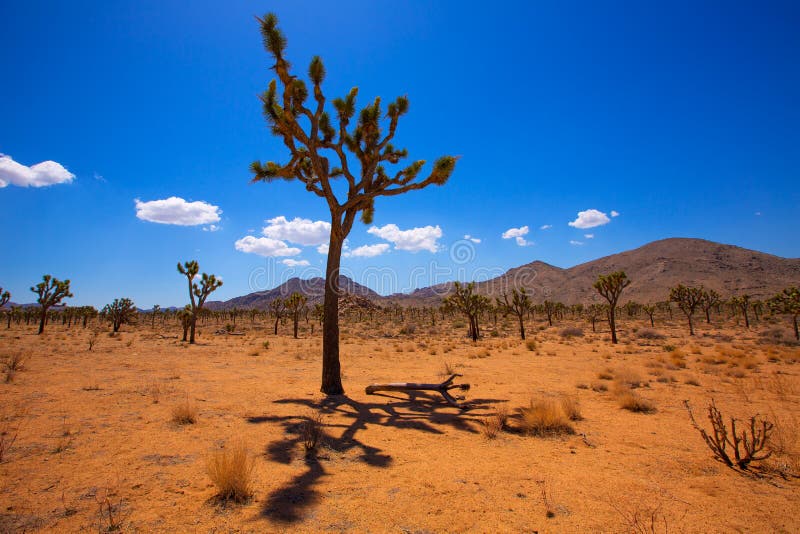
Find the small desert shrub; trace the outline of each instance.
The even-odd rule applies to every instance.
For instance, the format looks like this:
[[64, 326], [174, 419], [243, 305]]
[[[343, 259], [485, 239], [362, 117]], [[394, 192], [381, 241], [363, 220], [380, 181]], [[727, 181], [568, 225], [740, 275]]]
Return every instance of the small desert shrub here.
[[525, 345], [528, 351], [536, 351], [537, 349], [537, 344], [535, 340], [529, 339], [530, 340], [526, 340]]
[[685, 380], [685, 384], [693, 386], [700, 386], [700, 383], [694, 378], [690, 378]]
[[562, 404], [555, 399], [551, 398], [545, 398], [538, 400], [531, 400], [530, 405], [520, 409], [520, 424], [521, 428], [525, 433], [536, 436], [551, 436], [563, 434], [573, 434], [574, 430], [567, 415], [564, 411]]
[[489, 350], [484, 348], [477, 351], [468, 357], [471, 359], [481, 359], [486, 358], [490, 356], [490, 354]]
[[198, 416], [198, 411], [195, 405], [192, 403], [187, 395], [185, 399], [173, 407], [172, 412], [172, 421], [177, 424], [181, 425], [192, 424], [196, 423]]
[[584, 334], [582, 329], [577, 327], [568, 327], [561, 330], [560, 335], [563, 338], [568, 339], [574, 337], [582, 337]]
[[416, 325], [414, 324], [406, 324], [400, 329], [399, 333], [403, 335], [413, 335], [416, 331]]
[[665, 335], [652, 329], [646, 328], [638, 331], [637, 334], [640, 339], [654, 340], [658, 340], [665, 339]]
[[676, 345], [666, 344], [663, 346], [664, 351], [670, 353], [676, 350]]
[[603, 383], [599, 382], [594, 382], [591, 386], [592, 391], [599, 392], [604, 392], [608, 391], [608, 387]]
[[312, 455], [316, 452], [324, 433], [323, 428], [323, 415], [318, 412], [310, 414], [303, 422], [300, 430], [301, 434], [300, 436], [307, 456]]
[[455, 366], [449, 362], [448, 361], [444, 361], [442, 365], [442, 368], [440, 372], [440, 376], [449, 376], [455, 373]]
[[598, 379], [603, 380], [612, 380], [613, 378], [613, 374], [609, 371], [611, 370], [605, 370], [607, 371], [602, 371], [598, 373]]
[[628, 390], [617, 393], [617, 400], [621, 408], [634, 412], [647, 414], [654, 413], [656, 410], [653, 402], [644, 398], [632, 390]]
[[641, 376], [630, 368], [624, 368], [617, 371], [616, 376], [616, 380], [618, 384], [628, 388], [637, 388], [642, 386], [643, 382]]
[[24, 364], [27, 358], [21, 354], [14, 354], [7, 357], [5, 363], [6, 369], [12, 371], [20, 371], [24, 370]]
[[500, 405], [495, 414], [490, 415], [482, 420], [481, 433], [488, 439], [493, 439], [505, 428], [508, 417], [508, 409], [506, 405]]
[[254, 463], [245, 446], [241, 441], [236, 441], [227, 448], [216, 451], [209, 456], [206, 463], [206, 472], [217, 489], [216, 497], [219, 501], [241, 503], [247, 502], [252, 495], [251, 482]]
[[266, 350], [268, 350], [270, 346], [270, 345], [269, 341], [264, 341], [262, 344], [262, 348]]

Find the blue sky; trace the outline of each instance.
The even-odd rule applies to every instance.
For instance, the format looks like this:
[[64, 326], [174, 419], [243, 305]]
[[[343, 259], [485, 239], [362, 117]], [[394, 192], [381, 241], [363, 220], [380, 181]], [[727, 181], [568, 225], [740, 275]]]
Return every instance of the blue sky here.
[[[356, 279], [384, 292], [456, 278], [484, 277], [538, 259], [564, 268], [665, 237], [702, 237], [788, 257], [800, 257], [800, 5], [795, 2], [7, 2], [0, 19], [0, 153], [5, 154], [6, 177], [16, 176], [20, 184], [65, 174], [75, 178], [43, 187], [22, 187], [11, 182], [0, 190], [0, 285], [13, 292], [12, 301], [27, 302], [34, 299], [28, 290], [45, 273], [72, 280], [75, 303], [101, 306], [114, 298], [128, 295], [141, 307], [179, 305], [187, 299], [175, 266], [179, 260], [198, 259], [202, 270], [222, 276], [226, 284], [213, 297], [227, 299], [256, 289], [265, 289], [305, 269], [287, 267], [282, 260], [307, 261], [312, 268], [323, 269], [325, 258], [314, 246], [282, 241], [300, 253], [271, 259], [235, 249], [234, 243], [247, 236], [264, 238], [265, 220], [328, 221], [326, 205], [297, 183], [250, 184], [249, 163], [254, 160], [286, 160], [284, 145], [272, 136], [263, 120], [257, 96], [272, 77], [254, 17], [275, 10], [289, 41], [287, 56], [303, 75], [312, 55], [322, 55], [328, 73], [324, 90], [330, 100], [358, 85], [360, 106], [379, 94], [386, 102], [398, 95], [409, 95], [410, 112], [401, 120], [396, 145], [407, 147], [411, 158], [433, 160], [444, 153], [461, 156], [450, 182], [442, 187], [377, 201], [374, 226], [357, 223], [349, 239], [351, 255], [343, 260]], [[137, 218], [136, 203], [178, 197], [188, 202], [201, 201], [220, 209], [219, 221], [192, 226], [153, 223]], [[581, 211], [599, 210], [609, 222], [586, 229], [569, 225]], [[304, 225], [272, 225], [272, 236], [288, 235]], [[363, 245], [378, 256], [366, 257], [351, 254]], [[67, 170], [29, 166], [51, 160]], [[206, 206], [192, 205], [212, 218], [219, 212]]]

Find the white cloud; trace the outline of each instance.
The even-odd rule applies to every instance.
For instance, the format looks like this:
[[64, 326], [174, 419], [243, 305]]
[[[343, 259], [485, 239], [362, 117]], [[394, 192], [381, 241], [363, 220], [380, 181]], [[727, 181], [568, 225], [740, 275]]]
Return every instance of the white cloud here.
[[306, 260], [298, 260], [287, 258], [280, 262], [289, 267], [297, 267], [308, 266], [311, 264]]
[[578, 212], [578, 215], [575, 221], [569, 222], [568, 225], [579, 229], [586, 229], [604, 225], [610, 222], [609, 218], [606, 214], [595, 209], [589, 209], [587, 210]]
[[540, 226], [540, 230], [547, 230], [552, 228], [552, 225], [548, 224], [547, 224]]
[[323, 243], [317, 247], [317, 252], [320, 254], [327, 255], [329, 248], [329, 244], [327, 243]]
[[390, 246], [385, 243], [380, 243], [378, 244], [361, 246], [356, 248], [349, 252], [344, 253], [344, 256], [349, 257], [373, 257], [381, 255], [388, 252]]
[[166, 199], [143, 202], [135, 198], [136, 216], [141, 220], [163, 224], [169, 224], [187, 226], [215, 223], [219, 221], [222, 210], [218, 207], [203, 201], [188, 202], [180, 197], [170, 197]]
[[16, 162], [8, 155], [0, 154], [0, 189], [10, 184], [22, 187], [43, 187], [61, 183], [69, 183], [75, 179], [75, 175], [66, 170], [61, 164], [53, 161], [46, 161], [33, 165], [29, 167]]
[[213, 224], [210, 225], [205, 227], [203, 227], [203, 231], [211, 232], [215, 232], [221, 229], [221, 227], [217, 225]]
[[611, 217], [617, 217], [621, 214], [613, 209], [610, 213]]
[[476, 244], [477, 244], [481, 243], [481, 239], [470, 236], [472, 235], [467, 234], [463, 236], [465, 240], [468, 240]]
[[373, 226], [367, 230], [368, 233], [379, 237], [394, 244], [396, 250], [403, 250], [413, 252], [417, 252], [425, 250], [435, 253], [438, 249], [438, 244], [437, 240], [442, 237], [442, 229], [438, 226], [429, 226], [413, 228], [408, 230], [400, 230], [398, 226], [394, 224], [388, 224], [382, 227]]
[[519, 228], [511, 228], [505, 231], [502, 235], [502, 239], [509, 239], [514, 238], [521, 237], [529, 233], [529, 228], [527, 225]]
[[236, 250], [247, 253], [252, 253], [263, 256], [268, 257], [295, 256], [301, 253], [301, 249], [289, 246], [283, 241], [265, 237], [247, 236], [236, 241], [235, 246]]
[[596, 236], [594, 234], [590, 233], [586, 234], [584, 234], [584, 237], [587, 239], [592, 239]]
[[268, 226], [264, 227], [262, 231], [263, 235], [270, 238], [288, 241], [305, 246], [317, 245], [321, 245], [328, 242], [331, 228], [331, 224], [324, 221], [314, 221], [297, 217], [290, 221], [283, 216], [279, 216], [272, 219], [267, 220]]
[[569, 242], [571, 245], [580, 246], [584, 244], [583, 242], [578, 241], [574, 240], [570, 240]]
[[755, 213], [756, 216], [760, 216], [763, 214], [759, 211], [758, 211], [756, 212]]
[[507, 230], [500, 236], [504, 239], [509, 239], [514, 238], [518, 246], [528, 246], [533, 245], [533, 242], [528, 241], [523, 237], [529, 233], [529, 228], [527, 225], [519, 228], [511, 228]]

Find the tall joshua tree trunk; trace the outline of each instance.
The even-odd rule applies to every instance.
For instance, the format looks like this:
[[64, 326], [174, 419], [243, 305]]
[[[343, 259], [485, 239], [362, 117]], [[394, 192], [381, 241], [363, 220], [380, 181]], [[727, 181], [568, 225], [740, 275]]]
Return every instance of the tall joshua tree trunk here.
[[339, 323], [338, 302], [340, 293], [339, 280], [341, 257], [344, 238], [340, 227], [334, 223], [331, 230], [326, 270], [326, 281], [324, 293], [323, 314], [323, 328], [322, 381], [321, 390], [329, 395], [338, 395], [344, 393], [341, 377], [339, 354]]

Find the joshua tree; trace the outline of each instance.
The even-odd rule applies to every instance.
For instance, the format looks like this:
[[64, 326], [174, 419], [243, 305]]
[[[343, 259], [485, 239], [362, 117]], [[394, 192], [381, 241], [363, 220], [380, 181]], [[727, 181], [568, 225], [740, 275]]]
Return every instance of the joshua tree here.
[[112, 322], [113, 332], [118, 332], [121, 325], [134, 322], [137, 312], [134, 304], [132, 300], [127, 298], [115, 299], [112, 303], [105, 306], [102, 311], [108, 320]]
[[800, 333], [798, 330], [798, 315], [800, 315], [800, 290], [796, 287], [790, 287], [785, 289], [780, 293], [768, 301], [769, 306], [774, 312], [788, 314], [792, 317], [793, 321], [794, 333], [797, 340], [800, 341]]
[[608, 301], [607, 315], [612, 337], [612, 344], [617, 344], [615, 313], [617, 302], [621, 293], [630, 283], [624, 271], [617, 271], [606, 275], [599, 275], [593, 287]]
[[2, 287], [0, 287], [0, 308], [4, 307], [9, 301], [11, 295], [9, 291], [4, 291]]
[[654, 327], [654, 315], [657, 309], [655, 305], [644, 305], [643, 304], [642, 309], [649, 318], [651, 325], [651, 327]]
[[697, 307], [701, 305], [703, 297], [705, 292], [702, 287], [697, 288], [684, 286], [680, 284], [670, 290], [670, 301], [675, 302], [687, 317], [689, 323], [690, 335], [693, 336], [694, 334], [692, 317], [695, 312]]
[[524, 324], [524, 317], [531, 305], [530, 300], [525, 288], [521, 288], [520, 290], [512, 289], [512, 297], [510, 301], [507, 293], [503, 293], [503, 299], [496, 298], [498, 307], [504, 313], [514, 315], [518, 320], [520, 335], [522, 340], [526, 340]]
[[585, 308], [586, 317], [592, 325], [592, 333], [596, 332], [596, 323], [597, 319], [605, 310], [607, 306], [598, 303], [594, 303]]
[[706, 315], [707, 324], [711, 324], [710, 315], [711, 309], [719, 305], [721, 301], [720, 295], [716, 291], [712, 290], [703, 291], [701, 299], [700, 304]]
[[191, 311], [192, 312], [189, 343], [194, 344], [197, 317], [202, 310], [208, 296], [215, 290], [223, 284], [222, 280], [217, 279], [214, 274], [210, 275], [202, 272], [201, 279], [201, 283], [199, 286], [194, 280], [199, 271], [199, 265], [195, 260], [186, 262], [182, 266], [179, 262], [177, 265], [178, 272], [186, 276], [188, 281]]
[[745, 327], [749, 329], [750, 325], [748, 312], [750, 304], [750, 296], [745, 294], [746, 295], [732, 297], [730, 301], [735, 310], [739, 312], [743, 315], [745, 323]]
[[559, 304], [548, 300], [545, 300], [543, 303], [542, 308], [547, 317], [549, 326], [554, 325], [552, 320], [553, 316], [556, 312]]
[[160, 314], [161, 309], [160, 305], [156, 304], [155, 304], [152, 309], [151, 314], [151, 328], [153, 328], [154, 330], [156, 317]]
[[[286, 38], [278, 27], [277, 17], [272, 13], [259, 20], [265, 49], [276, 60], [272, 67], [282, 87], [280, 96], [276, 80], [272, 80], [262, 97], [263, 112], [273, 134], [281, 138], [290, 153], [289, 161], [281, 164], [273, 161], [252, 163], [253, 181], [299, 180], [307, 190], [325, 199], [331, 214], [331, 227], [328, 251], [324, 300], [322, 392], [329, 395], [345, 393], [341, 383], [339, 355], [338, 281], [343, 244], [358, 214], [366, 225], [372, 222], [375, 197], [394, 196], [433, 185], [443, 185], [454, 170], [456, 159], [450, 156], [441, 157], [435, 163], [427, 178], [417, 179], [426, 161], [420, 160], [396, 171], [388, 169], [386, 165], [395, 165], [408, 155], [406, 149], [396, 149], [392, 144], [400, 117], [407, 112], [409, 103], [404, 95], [389, 104], [384, 115], [379, 97], [362, 109], [353, 128], [350, 124], [356, 112], [357, 87], [352, 88], [346, 97], [333, 99], [337, 125], [332, 124], [332, 119], [325, 109], [326, 99], [321, 88], [326, 72], [322, 61], [317, 55], [312, 59], [308, 71], [314, 102], [307, 107], [308, 88], [300, 78], [290, 72], [290, 65], [285, 58]], [[347, 181], [347, 197], [343, 202], [336, 196], [332, 182], [342, 178]]]
[[40, 306], [40, 322], [38, 334], [42, 334], [44, 330], [45, 325], [49, 308], [60, 303], [65, 298], [70, 298], [74, 296], [70, 291], [70, 280], [61, 281], [49, 275], [43, 275], [43, 281], [29, 289], [38, 295], [37, 301]]
[[469, 334], [473, 341], [477, 341], [480, 335], [478, 320], [480, 314], [489, 306], [490, 302], [488, 298], [474, 293], [475, 283], [473, 282], [463, 285], [459, 282], [455, 282], [453, 293], [444, 299], [444, 304], [449, 310], [463, 313], [467, 318], [469, 322]]
[[192, 324], [194, 315], [191, 308], [191, 305], [186, 305], [185, 307], [177, 312], [177, 316], [181, 322], [183, 333], [182, 341], [185, 342], [187, 341], [187, 335], [190, 328]]
[[286, 309], [291, 316], [293, 321], [293, 335], [296, 340], [298, 337], [298, 327], [300, 315], [306, 304], [307, 300], [306, 296], [298, 292], [294, 292], [286, 299], [285, 303]]
[[270, 311], [274, 314], [275, 318], [274, 329], [274, 335], [278, 335], [278, 328], [279, 322], [283, 315], [286, 309], [286, 302], [282, 299], [278, 297], [269, 303]]

